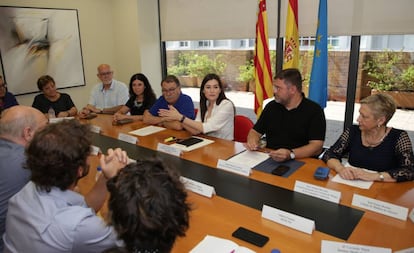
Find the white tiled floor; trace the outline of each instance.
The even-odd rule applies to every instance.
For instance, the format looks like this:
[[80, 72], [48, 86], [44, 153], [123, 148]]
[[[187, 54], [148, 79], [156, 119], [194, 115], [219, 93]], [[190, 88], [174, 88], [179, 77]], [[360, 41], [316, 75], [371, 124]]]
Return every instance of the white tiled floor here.
[[[345, 102], [328, 101], [327, 106], [324, 110], [327, 121], [327, 134], [326, 145], [331, 145], [338, 137], [342, 130], [345, 112]], [[251, 92], [246, 92], [230, 91], [225, 94], [236, 106], [239, 113], [246, 115], [254, 120], [255, 116], [253, 112], [254, 100], [254, 94]], [[414, 141], [414, 110], [407, 110], [397, 109], [397, 110], [393, 117], [388, 124], [390, 126], [401, 129], [407, 130], [410, 136], [412, 141]], [[192, 97], [193, 101], [197, 103], [199, 102], [199, 88], [182, 88], [182, 92]], [[354, 114], [355, 121], [359, 114], [359, 104], [355, 104]]]

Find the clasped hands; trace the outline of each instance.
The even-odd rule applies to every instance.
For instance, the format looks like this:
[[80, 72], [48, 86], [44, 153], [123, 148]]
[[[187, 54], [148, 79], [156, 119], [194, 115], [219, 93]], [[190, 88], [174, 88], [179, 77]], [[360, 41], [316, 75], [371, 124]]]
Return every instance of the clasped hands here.
[[336, 170], [339, 175], [344, 179], [349, 180], [355, 180], [374, 181], [378, 178], [378, 174], [366, 171], [364, 169], [356, 167], [348, 166]]
[[100, 157], [100, 166], [102, 170], [103, 176], [107, 179], [114, 177], [118, 172], [120, 170], [126, 166], [128, 164], [129, 160], [127, 153], [123, 150], [119, 148], [113, 149], [109, 148], [107, 152], [107, 155], [101, 154]]
[[[291, 159], [290, 156], [291, 151], [288, 149], [284, 148], [280, 148], [275, 150], [266, 149], [266, 151], [265, 152], [269, 154], [270, 157], [274, 160], [278, 162], [281, 162], [286, 161]], [[249, 141], [243, 145], [250, 151], [260, 151], [264, 148], [262, 147], [260, 147], [257, 142], [249, 142]]]

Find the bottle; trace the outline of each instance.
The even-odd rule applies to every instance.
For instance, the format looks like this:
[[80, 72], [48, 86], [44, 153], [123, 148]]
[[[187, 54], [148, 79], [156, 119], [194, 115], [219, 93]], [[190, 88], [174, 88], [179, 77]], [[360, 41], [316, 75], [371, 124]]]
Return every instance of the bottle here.
[[55, 109], [54, 111], [53, 107], [50, 107], [48, 111], [48, 117], [51, 118], [55, 118], [56, 117], [55, 113]]
[[97, 169], [95, 177], [95, 181], [98, 181], [99, 178], [102, 173], [102, 168], [98, 166]]

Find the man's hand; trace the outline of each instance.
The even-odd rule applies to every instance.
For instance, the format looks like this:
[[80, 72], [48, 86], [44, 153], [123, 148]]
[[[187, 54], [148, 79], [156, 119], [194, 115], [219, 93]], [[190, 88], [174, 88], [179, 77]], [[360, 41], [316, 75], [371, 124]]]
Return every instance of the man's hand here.
[[291, 151], [288, 149], [281, 148], [279, 149], [270, 151], [269, 154], [270, 157], [274, 160], [278, 162], [281, 162], [286, 161], [291, 159], [290, 156]]
[[107, 153], [108, 153], [106, 156], [102, 154], [100, 158], [100, 167], [101, 165], [103, 175], [108, 179], [113, 177], [117, 174], [119, 170], [125, 167], [128, 163], [129, 159], [127, 155], [126, 151], [121, 150], [120, 148], [116, 148], [115, 150], [111, 149], [108, 149]]

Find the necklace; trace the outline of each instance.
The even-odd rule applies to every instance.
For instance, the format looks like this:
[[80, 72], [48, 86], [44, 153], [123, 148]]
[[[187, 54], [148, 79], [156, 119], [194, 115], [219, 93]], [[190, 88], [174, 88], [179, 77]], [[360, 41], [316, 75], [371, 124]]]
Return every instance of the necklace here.
[[387, 135], [388, 134], [388, 130], [387, 127], [385, 127], [383, 136], [377, 141], [369, 141], [367, 135], [365, 134], [362, 135], [363, 139], [364, 145], [366, 144], [366, 146], [368, 146], [371, 150], [374, 147], [378, 146], [379, 144], [383, 142], [383, 141]]

